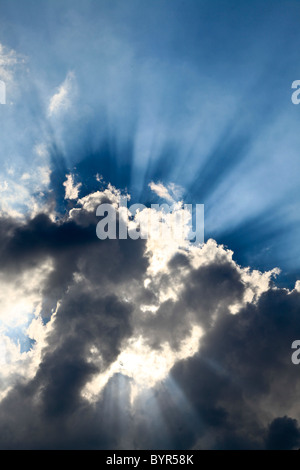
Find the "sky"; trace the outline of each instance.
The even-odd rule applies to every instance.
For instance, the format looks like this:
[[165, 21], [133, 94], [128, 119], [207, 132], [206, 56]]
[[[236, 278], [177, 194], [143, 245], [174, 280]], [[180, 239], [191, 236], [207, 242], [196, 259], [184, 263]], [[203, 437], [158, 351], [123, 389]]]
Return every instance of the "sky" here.
[[[0, 105], [0, 449], [289, 449], [300, 448], [299, 368], [293, 362], [291, 344], [300, 337], [300, 157], [300, 106], [292, 102], [292, 82], [299, 80], [300, 4], [297, 0], [150, 0], [0, 0], [0, 80], [5, 86], [5, 103]], [[122, 218], [118, 202], [123, 195], [131, 202], [145, 205], [143, 212], [131, 218], [132, 230], [153, 211], [151, 204], [172, 203], [175, 210], [184, 212], [184, 204], [204, 205], [204, 243], [155, 237], [100, 240], [96, 233], [98, 205], [108, 203], [116, 210], [118, 227]], [[162, 227], [169, 227], [170, 219], [160, 214]]]

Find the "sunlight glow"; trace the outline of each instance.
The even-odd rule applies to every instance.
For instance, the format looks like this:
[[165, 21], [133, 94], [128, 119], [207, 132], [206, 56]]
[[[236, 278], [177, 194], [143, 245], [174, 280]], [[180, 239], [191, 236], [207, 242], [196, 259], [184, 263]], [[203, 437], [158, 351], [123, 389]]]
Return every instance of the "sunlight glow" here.
[[166, 378], [170, 370], [177, 361], [194, 355], [199, 350], [199, 342], [203, 332], [199, 326], [193, 326], [191, 335], [182, 342], [180, 350], [176, 351], [172, 350], [167, 343], [161, 346], [160, 350], [153, 350], [144, 342], [142, 337], [132, 338], [127, 347], [118, 357], [108, 370], [94, 378], [85, 388], [82, 393], [83, 397], [91, 401], [95, 401], [103, 388], [111, 377], [116, 373], [120, 373], [132, 379], [131, 395], [132, 404], [138, 394], [141, 390], [153, 387], [156, 383]]

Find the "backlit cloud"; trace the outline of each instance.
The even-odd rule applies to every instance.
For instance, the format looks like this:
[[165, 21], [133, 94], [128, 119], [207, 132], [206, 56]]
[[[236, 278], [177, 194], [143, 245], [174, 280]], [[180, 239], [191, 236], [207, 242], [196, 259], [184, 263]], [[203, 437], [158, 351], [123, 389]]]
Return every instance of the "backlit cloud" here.
[[[131, 421], [126, 443], [132, 449], [143, 428], [143, 438], [138, 445], [153, 448], [165, 445], [177, 448], [178, 429], [185, 430], [184, 441], [188, 447], [251, 447], [262, 448], [275, 445], [269, 434], [285, 413], [295, 420], [300, 420], [291, 390], [281, 398], [280, 391], [288, 380], [296, 385], [296, 371], [290, 360], [290, 347], [299, 321], [296, 313], [300, 305], [299, 291], [275, 288], [274, 280], [278, 271], [261, 272], [236, 265], [232, 252], [210, 239], [203, 245], [172, 246], [171, 250], [155, 269], [151, 269], [156, 255], [154, 246], [148, 247], [149, 240], [99, 240], [96, 236], [96, 208], [100, 201], [114, 201], [119, 191], [111, 185], [101, 191], [85, 196], [71, 212], [71, 217], [53, 221], [41, 214], [24, 223], [1, 220], [8, 227], [1, 234], [1, 273], [8, 279], [2, 312], [2, 339], [3, 385], [0, 412], [1, 448], [79, 448], [86, 447], [109, 448], [122, 447], [124, 437], [117, 432], [118, 422]], [[29, 350], [22, 351], [11, 335], [5, 322], [8, 304], [18, 317], [9, 316], [15, 327], [19, 324], [23, 334], [33, 341]], [[94, 426], [92, 416], [95, 405], [103, 418], [110, 407], [119, 404], [128, 413], [109, 423], [103, 419]], [[167, 423], [171, 415], [174, 424], [157, 434], [155, 422], [149, 426], [156, 401]], [[178, 411], [191, 406], [194, 411], [194, 424]], [[24, 292], [18, 292], [16, 285], [17, 274], [25, 276], [21, 284]], [[145, 415], [144, 400], [153, 402]], [[70, 430], [63, 436], [56, 431], [66, 427]], [[89, 426], [89, 444], [86, 440], [86, 426]], [[28, 274], [33, 265], [37, 275]], [[197, 425], [197, 419], [205, 423], [204, 428]], [[77, 420], [83, 424], [71, 430]], [[240, 423], [238, 427], [235, 419], [238, 412]], [[23, 306], [15, 301], [15, 293]]]

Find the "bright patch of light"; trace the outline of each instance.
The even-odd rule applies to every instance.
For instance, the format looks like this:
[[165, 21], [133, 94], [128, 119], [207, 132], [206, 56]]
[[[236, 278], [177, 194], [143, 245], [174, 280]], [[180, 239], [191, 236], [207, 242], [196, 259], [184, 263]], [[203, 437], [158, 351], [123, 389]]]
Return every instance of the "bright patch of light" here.
[[175, 351], [171, 349], [168, 343], [163, 344], [159, 350], [153, 350], [144, 342], [142, 337], [134, 338], [131, 339], [126, 349], [119, 355], [117, 359], [106, 372], [95, 377], [85, 388], [83, 392], [83, 396], [90, 401], [96, 400], [99, 394], [110, 378], [116, 373], [120, 373], [129, 377], [132, 379], [131, 398], [132, 403], [141, 390], [153, 387], [156, 383], [165, 379], [173, 365], [178, 361], [194, 355], [199, 349], [199, 342], [203, 332], [199, 326], [194, 326], [190, 336], [183, 341], [179, 350]]

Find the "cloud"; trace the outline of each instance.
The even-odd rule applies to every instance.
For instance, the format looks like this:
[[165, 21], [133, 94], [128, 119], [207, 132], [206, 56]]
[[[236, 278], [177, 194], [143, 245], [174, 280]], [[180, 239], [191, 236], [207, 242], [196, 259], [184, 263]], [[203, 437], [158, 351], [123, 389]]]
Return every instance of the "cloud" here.
[[175, 202], [173, 198], [170, 194], [168, 190], [162, 183], [158, 183], [150, 182], [149, 185], [150, 189], [154, 192], [161, 198], [173, 203], [174, 202]]
[[286, 416], [274, 419], [270, 425], [268, 431], [266, 442], [266, 448], [270, 450], [275, 450], [279, 448], [283, 450], [289, 450], [294, 448], [299, 447], [300, 441], [300, 431], [296, 420]]
[[211, 240], [200, 246], [171, 245], [168, 255], [152, 270], [155, 247], [149, 248], [150, 240], [99, 240], [96, 236], [96, 208], [101, 200], [115, 204], [120, 192], [110, 185], [101, 191], [89, 194], [78, 200], [68, 214], [52, 219], [41, 213], [25, 221], [11, 218], [1, 219], [0, 244], [1, 277], [5, 278], [7, 296], [0, 305], [4, 321], [9, 304], [21, 315], [22, 309], [15, 302], [14, 292], [26, 306], [20, 325], [32, 343], [27, 351], [21, 352], [20, 345], [2, 323], [2, 385], [0, 408], [0, 447], [5, 449], [22, 448], [105, 448], [291, 448], [297, 446], [299, 413], [296, 397], [298, 392], [297, 369], [291, 362], [291, 344], [300, 328], [298, 315], [300, 296], [298, 290], [278, 289], [273, 282], [278, 271], [261, 272], [236, 265], [231, 251]]
[[[241, 2], [236, 9], [218, 7], [224, 22], [216, 22], [214, 2], [189, 2], [182, 18], [181, 0], [167, 3], [147, 2], [137, 9], [132, 1], [115, 9], [106, 2], [90, 2], [90, 9], [78, 2], [70, 9], [52, 1], [47, 8], [29, 2], [14, 11], [1, 1], [1, 20], [8, 44], [19, 43], [31, 60], [25, 74], [16, 78], [17, 53], [0, 46], [0, 79], [18, 83], [18, 89], [1, 114], [0, 255], [1, 361], [0, 448], [292, 448], [299, 445], [298, 368], [291, 363], [291, 343], [299, 337], [299, 281], [288, 290], [276, 287], [277, 259], [285, 273], [290, 266], [296, 269], [289, 279], [297, 277], [299, 209], [297, 204], [299, 135], [295, 109], [285, 105], [291, 101], [289, 85], [298, 51], [277, 47], [287, 35], [286, 24], [295, 36], [298, 7], [274, 8], [269, 23], [259, 2]], [[100, 191], [94, 176], [99, 172], [120, 188], [128, 187], [134, 198], [144, 202], [150, 190], [171, 204], [183, 197], [181, 189], [168, 181], [180, 182], [193, 202], [207, 204], [206, 232], [227, 244], [230, 250], [210, 238], [202, 247], [169, 240], [97, 240], [95, 208], [101, 201], [116, 203], [120, 190], [111, 186]], [[285, 59], [276, 61], [278, 73], [265, 66], [274, 54]], [[85, 173], [80, 187], [70, 169], [75, 166]], [[237, 258], [245, 265], [268, 266], [267, 271], [238, 266]], [[245, 69], [252, 71], [245, 81]]]
[[13, 72], [15, 68], [15, 67], [21, 60], [16, 51], [12, 50], [13, 49], [10, 50], [2, 44], [0, 42], [0, 79], [7, 83], [11, 81], [13, 78]]
[[67, 174], [69, 175], [66, 175], [67, 180], [63, 183], [63, 185], [65, 188], [65, 199], [75, 200], [78, 199], [79, 192], [80, 188], [82, 185], [81, 183], [75, 184], [74, 182], [74, 178], [72, 174]]
[[48, 108], [48, 113], [50, 117], [53, 116], [58, 115], [66, 111], [71, 107], [72, 101], [73, 96], [76, 90], [76, 85], [75, 76], [74, 72], [70, 71], [67, 75], [64, 81], [58, 88], [57, 92], [51, 97]]

